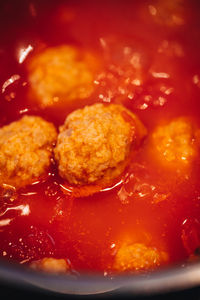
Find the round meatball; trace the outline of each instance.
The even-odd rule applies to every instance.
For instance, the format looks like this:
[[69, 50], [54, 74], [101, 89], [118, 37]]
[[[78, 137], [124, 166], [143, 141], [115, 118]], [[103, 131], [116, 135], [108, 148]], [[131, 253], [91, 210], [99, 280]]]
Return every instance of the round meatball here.
[[166, 124], [158, 126], [154, 131], [152, 135], [152, 143], [153, 145], [152, 150], [157, 159], [159, 158], [162, 163], [172, 167], [176, 167], [180, 168], [181, 167], [188, 166], [191, 162], [197, 155], [200, 142], [200, 131], [196, 125], [189, 118], [183, 117], [179, 117]]
[[1, 128], [0, 131], [0, 185], [9, 184], [17, 187], [21, 187], [31, 183], [35, 180], [44, 175], [50, 165], [52, 153], [53, 145], [56, 141], [57, 133], [54, 125], [36, 116], [23, 116], [21, 119]]
[[45, 258], [35, 261], [33, 261], [30, 265], [31, 268], [35, 270], [42, 271], [46, 273], [55, 273], [53, 274], [67, 273], [69, 270], [69, 265], [65, 259], [58, 259], [45, 257]]
[[166, 263], [168, 259], [168, 255], [166, 252], [162, 251], [158, 251], [156, 248], [152, 247], [148, 247], [145, 245], [141, 243], [135, 243], [129, 245], [125, 244], [120, 247], [116, 254], [113, 267], [115, 271], [120, 272], [129, 271], [133, 271], [146, 270], [153, 269], [160, 266], [162, 264]]
[[127, 162], [130, 150], [132, 144], [137, 146], [146, 133], [146, 129], [137, 117], [128, 110], [122, 106], [111, 104], [107, 106], [99, 103], [76, 110], [69, 115], [66, 119], [64, 125], [60, 127], [60, 131], [55, 149], [55, 157], [57, 161], [60, 176], [72, 184], [90, 184], [101, 180], [106, 181], [117, 177], [123, 170]]
[[93, 86], [94, 75], [98, 68], [99, 62], [97, 58], [91, 53], [72, 46], [63, 45], [55, 47], [48, 48], [37, 54], [30, 59], [27, 66], [29, 75], [29, 80], [31, 89], [30, 92], [30, 97], [37, 100], [41, 107], [45, 107], [50, 106], [58, 102], [68, 102], [79, 99], [83, 99], [89, 97], [93, 91], [94, 85]]

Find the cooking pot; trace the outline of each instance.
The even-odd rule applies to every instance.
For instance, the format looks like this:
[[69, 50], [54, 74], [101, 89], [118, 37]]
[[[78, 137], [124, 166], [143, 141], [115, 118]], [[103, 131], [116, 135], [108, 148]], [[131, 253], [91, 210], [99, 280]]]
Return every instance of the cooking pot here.
[[[23, 287], [33, 288], [34, 287], [41, 288], [47, 291], [52, 291], [57, 293], [79, 295], [98, 294], [116, 290], [120, 293], [127, 293], [135, 295], [142, 295], [157, 294], [172, 291], [178, 291], [195, 287], [200, 286], [200, 262], [190, 263], [185, 263], [161, 269], [150, 273], [126, 275], [120, 275], [112, 278], [108, 277], [102, 277], [97, 274], [87, 274], [79, 276], [47, 274], [31, 270], [24, 266], [0, 260], [0, 281], [11, 286], [17, 285]], [[17, 7], [18, 3], [14, 0], [4, 1], [1, 0], [0, 9], [3, 16], [3, 9], [11, 5]], [[20, 22], [20, 16], [23, 12], [23, 5], [25, 10], [27, 6], [35, 1], [24, 1], [24, 5], [20, 4], [19, 17]], [[6, 33], [6, 25], [1, 31]], [[48, 4], [48, 1], [43, 1], [43, 5]], [[10, 21], [5, 19], [5, 24]]]
[[200, 262], [196, 263], [184, 264], [175, 266], [145, 274], [141, 274], [123, 275], [112, 278], [101, 277], [96, 274], [87, 274], [74, 277], [67, 275], [59, 275], [42, 273], [33, 271], [21, 265], [18, 265], [1, 261], [0, 264], [0, 281], [10, 286], [15, 286], [32, 289], [35, 287], [44, 290], [63, 294], [80, 295], [100, 294], [112, 291], [116, 291], [121, 294], [125, 293], [131, 295], [136, 295], [145, 296], [184, 290], [196, 287], [198, 287], [200, 283]]

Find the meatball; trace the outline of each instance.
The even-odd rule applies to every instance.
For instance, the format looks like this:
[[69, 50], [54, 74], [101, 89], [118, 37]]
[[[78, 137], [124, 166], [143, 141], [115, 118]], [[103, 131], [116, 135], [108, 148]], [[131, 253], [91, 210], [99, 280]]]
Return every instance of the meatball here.
[[141, 243], [133, 243], [135, 244], [126, 245], [128, 244], [123, 244], [119, 249], [116, 254], [113, 267], [115, 271], [119, 272], [128, 271], [134, 271], [145, 270], [154, 269], [154, 268], [159, 266], [164, 263], [166, 263], [168, 259], [168, 255], [166, 252], [162, 251], [158, 251], [156, 248], [152, 247], [148, 247], [145, 245]]
[[41, 107], [51, 106], [57, 102], [68, 102], [79, 99], [83, 99], [89, 97], [93, 91], [93, 87], [94, 75], [99, 65], [99, 61], [94, 55], [87, 51], [78, 49], [72, 46], [63, 45], [55, 47], [48, 48], [37, 54], [30, 59], [27, 66], [29, 77], [30, 87], [31, 85], [30, 97], [37, 100]]
[[42, 271], [48, 273], [60, 274], [61, 273], [67, 273], [69, 270], [69, 265], [65, 259], [58, 259], [45, 257], [45, 258], [35, 261], [33, 261], [30, 265], [31, 268], [35, 270]]
[[35, 180], [44, 175], [50, 165], [52, 153], [53, 145], [56, 141], [57, 133], [54, 125], [44, 120], [40, 117], [34, 116], [24, 116], [19, 120], [5, 126], [0, 129], [0, 185], [8, 184], [17, 187], [21, 187], [31, 183]]
[[189, 118], [183, 117], [179, 117], [166, 124], [158, 126], [154, 131], [152, 135], [152, 150], [155, 156], [156, 152], [156, 158], [159, 158], [160, 161], [168, 166], [181, 168], [189, 165], [193, 159], [197, 156], [198, 148], [200, 144], [200, 131], [196, 125]]
[[106, 181], [115, 178], [121, 173], [125, 166], [130, 152], [131, 144], [138, 145], [146, 133], [146, 129], [137, 117], [128, 110], [122, 106], [113, 104], [105, 105], [99, 103], [76, 110], [69, 115], [66, 119], [64, 125], [60, 127], [60, 131], [55, 149], [55, 157], [57, 161], [60, 176], [72, 184], [87, 185], [102, 180]]

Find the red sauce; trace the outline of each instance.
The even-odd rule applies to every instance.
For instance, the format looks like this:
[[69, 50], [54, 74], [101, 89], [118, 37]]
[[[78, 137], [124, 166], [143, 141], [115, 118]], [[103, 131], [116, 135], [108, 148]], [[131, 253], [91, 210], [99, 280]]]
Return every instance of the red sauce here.
[[[174, 26], [159, 23], [154, 17], [156, 1], [57, 1], [2, 1], [0, 11], [0, 70], [0, 84], [4, 89], [0, 96], [0, 126], [8, 124], [25, 114], [39, 115], [59, 126], [70, 112], [86, 104], [101, 102], [121, 103], [139, 116], [150, 133], [162, 120], [170, 120], [177, 116], [193, 116], [200, 128], [200, 95], [200, 42], [200, 18], [197, 0], [184, 3], [182, 12], [184, 23]], [[13, 194], [13, 198], [6, 194], [0, 196], [0, 256], [7, 260], [27, 263], [45, 257], [67, 258], [77, 272], [87, 271], [104, 273], [109, 272], [116, 250], [125, 237], [131, 237], [134, 242], [146, 243], [167, 252], [169, 256], [169, 264], [179, 263], [187, 259], [200, 245], [200, 161], [198, 156], [193, 164], [190, 176], [182, 180], [167, 169], [155, 164], [149, 155], [147, 139], [119, 180], [111, 187], [88, 197], [75, 198], [69, 193], [63, 193], [62, 182], [54, 165], [50, 171], [47, 179], [22, 189]], [[41, 43], [50, 46], [68, 44], [89, 48], [100, 54], [105, 63], [105, 73], [97, 78], [98, 82], [94, 94], [83, 103], [77, 101], [69, 106], [40, 109], [37, 105], [27, 101], [27, 92], [29, 88], [25, 63], [19, 63], [18, 52], [20, 48], [33, 46], [32, 56]], [[127, 52], [132, 49], [141, 55], [143, 63], [140, 75], [141, 83], [134, 86], [126, 82], [127, 77], [135, 76], [124, 52], [126, 46]], [[158, 49], [169, 45], [175, 45], [175, 52], [165, 54], [159, 53]], [[11, 84], [6, 87], [4, 83], [15, 74], [21, 76]], [[128, 72], [120, 73], [112, 65], [120, 67]]]

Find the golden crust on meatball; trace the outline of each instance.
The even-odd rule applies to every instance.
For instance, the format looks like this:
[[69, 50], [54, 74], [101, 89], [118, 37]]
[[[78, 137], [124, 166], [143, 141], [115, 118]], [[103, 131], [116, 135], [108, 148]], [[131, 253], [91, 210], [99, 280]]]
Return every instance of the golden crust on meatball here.
[[51, 258], [45, 257], [45, 258], [35, 261], [33, 261], [30, 265], [31, 268], [35, 270], [41, 271], [47, 273], [57, 274], [66, 273], [69, 271], [69, 265], [65, 259], [61, 259]]
[[124, 168], [128, 158], [132, 144], [136, 146], [140, 143], [141, 139], [146, 135], [146, 129], [139, 119], [131, 112], [122, 106], [113, 104], [105, 105], [99, 103], [76, 110], [69, 115], [66, 119], [64, 125], [60, 127], [60, 132], [58, 136], [57, 144], [55, 150], [55, 157], [57, 161], [60, 176], [72, 184], [90, 184], [102, 180], [110, 180], [120, 175]]
[[52, 154], [53, 145], [56, 141], [57, 133], [54, 125], [44, 120], [40, 117], [34, 116], [24, 116], [19, 120], [5, 126], [0, 129], [0, 185], [9, 184], [17, 187], [21, 187], [31, 183], [35, 180], [44, 175], [50, 165]]
[[133, 271], [146, 270], [153, 269], [168, 261], [168, 254], [153, 247], [149, 247], [142, 243], [133, 243], [133, 244], [126, 245], [128, 244], [123, 244], [119, 249], [116, 254], [113, 267], [115, 271], [120, 272]]
[[90, 96], [93, 91], [94, 86], [93, 82], [95, 73], [99, 67], [99, 62], [96, 56], [85, 50], [80, 50], [75, 47], [66, 45], [62, 45], [60, 46], [48, 48], [37, 54], [30, 59], [27, 65], [30, 88], [31, 89], [29, 94], [31, 98], [39, 103], [41, 107], [45, 107], [50, 106], [58, 102], [70, 102], [79, 99], [84, 99]]
[[152, 134], [152, 150], [156, 158], [160, 160], [164, 164], [170, 167], [175, 167], [180, 168], [184, 167], [189, 166], [194, 159], [197, 155], [200, 144], [200, 129], [196, 125], [190, 118], [184, 117], [179, 117], [166, 124], [158, 126]]

